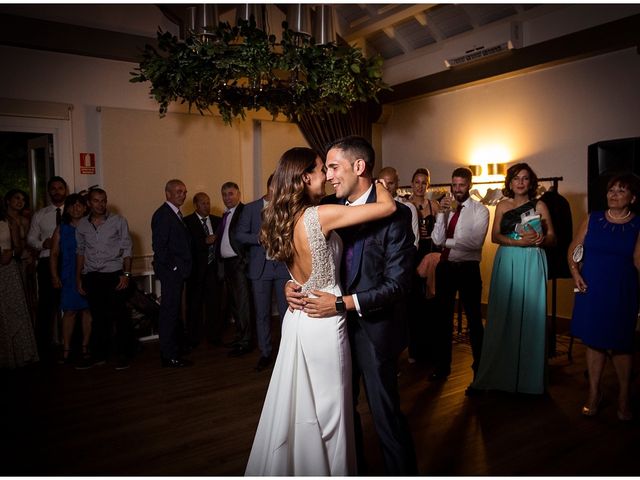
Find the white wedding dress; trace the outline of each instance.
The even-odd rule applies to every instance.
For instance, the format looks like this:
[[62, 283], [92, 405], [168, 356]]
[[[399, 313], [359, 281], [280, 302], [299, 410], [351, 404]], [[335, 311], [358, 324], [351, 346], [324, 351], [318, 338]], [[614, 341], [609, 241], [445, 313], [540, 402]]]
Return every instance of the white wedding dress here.
[[[355, 475], [356, 470], [351, 379], [351, 360], [345, 315], [323, 318], [311, 318], [299, 310], [292, 312], [288, 310], [284, 318], [280, 345], [246, 470], [245, 475], [295, 476], [300, 475]], [[326, 240], [319, 225], [317, 207], [310, 207], [305, 211], [303, 219], [311, 248], [312, 260], [312, 273], [307, 282], [302, 285], [303, 291], [320, 290], [340, 295], [339, 272], [342, 244], [338, 235], [332, 232]]]

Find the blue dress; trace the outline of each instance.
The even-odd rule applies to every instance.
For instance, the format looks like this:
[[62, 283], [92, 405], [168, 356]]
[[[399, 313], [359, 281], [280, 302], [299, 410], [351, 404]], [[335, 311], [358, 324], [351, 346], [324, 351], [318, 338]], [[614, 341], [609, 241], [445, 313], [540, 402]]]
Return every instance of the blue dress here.
[[[546, 296], [547, 264], [544, 250], [537, 247], [518, 247], [501, 245], [498, 249], [494, 262], [491, 278], [486, 325], [479, 366], [472, 388], [484, 390], [497, 390], [535, 394], [544, 394], [546, 361]], [[504, 213], [500, 226], [501, 233], [515, 239], [520, 238], [514, 230], [516, 223], [519, 223], [521, 214], [535, 206], [535, 200]]]
[[76, 248], [77, 246], [75, 233], [76, 228], [70, 224], [62, 223], [60, 226], [60, 246], [61, 268], [60, 278], [62, 283], [61, 298], [61, 309], [64, 311], [76, 311], [88, 308], [88, 304], [86, 298], [79, 294], [77, 290], [76, 277]]
[[634, 333], [638, 314], [638, 274], [633, 261], [633, 254], [640, 229], [640, 217], [637, 216], [625, 224], [615, 224], [608, 221], [603, 212], [594, 212], [590, 214], [587, 233], [583, 242], [584, 250], [581, 273], [587, 285], [587, 292], [575, 294], [574, 306], [571, 330], [573, 335], [582, 339], [584, 343], [594, 348], [609, 349], [632, 352], [633, 348]]

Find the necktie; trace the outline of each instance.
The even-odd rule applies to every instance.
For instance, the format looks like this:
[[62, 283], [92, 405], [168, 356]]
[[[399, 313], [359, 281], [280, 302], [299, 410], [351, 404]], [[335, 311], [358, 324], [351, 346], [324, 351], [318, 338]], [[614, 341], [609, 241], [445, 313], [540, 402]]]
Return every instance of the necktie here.
[[61, 209], [62, 208], [58, 207], [56, 209], [56, 226], [60, 225], [61, 221]]
[[[214, 245], [212, 244], [208, 246], [208, 264], [209, 264], [214, 260], [215, 256], [215, 252]], [[210, 236], [210, 231], [206, 222], [208, 218], [203, 218], [202, 221], [203, 228], [206, 236]]]
[[216, 237], [215, 244], [216, 246], [215, 253], [218, 258], [220, 258], [220, 248], [226, 224], [227, 219], [230, 211], [225, 211], [223, 215], [222, 219], [216, 230]]
[[[453, 238], [455, 229], [463, 206], [462, 204], [458, 204], [455, 212], [450, 221], [446, 231], [446, 238], [448, 239]], [[442, 252], [441, 257], [441, 261], [446, 261], [448, 258], [451, 249], [445, 247]]]
[[183, 221], [183, 215], [181, 211], [179, 210], [178, 209], [177, 214], [181, 221]]
[[353, 232], [344, 230], [346, 231], [342, 232], [343, 246], [343, 250], [341, 274], [342, 286], [346, 291], [348, 284], [348, 282], [351, 277], [352, 267], [354, 248], [354, 243]]

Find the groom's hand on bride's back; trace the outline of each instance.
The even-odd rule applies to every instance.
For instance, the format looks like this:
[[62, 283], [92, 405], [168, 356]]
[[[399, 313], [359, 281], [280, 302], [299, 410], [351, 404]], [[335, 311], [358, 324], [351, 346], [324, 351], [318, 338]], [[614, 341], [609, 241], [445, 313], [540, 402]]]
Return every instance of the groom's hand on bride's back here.
[[285, 285], [284, 292], [285, 290], [285, 296], [291, 311], [298, 310], [304, 310], [306, 295], [301, 292], [301, 286], [294, 282], [295, 281], [289, 280]]
[[325, 318], [334, 316], [338, 314], [336, 307], [336, 296], [330, 293], [316, 290], [312, 290], [311, 292], [313, 296], [307, 298], [305, 302], [304, 311], [309, 317], [316, 318]]

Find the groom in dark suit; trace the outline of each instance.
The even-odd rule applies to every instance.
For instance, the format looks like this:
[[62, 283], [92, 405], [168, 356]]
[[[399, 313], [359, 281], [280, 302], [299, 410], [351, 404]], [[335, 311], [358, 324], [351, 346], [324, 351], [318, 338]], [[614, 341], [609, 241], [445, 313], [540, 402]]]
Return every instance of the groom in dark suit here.
[[[398, 202], [396, 212], [389, 218], [338, 231], [343, 241], [341, 283], [344, 296], [336, 297], [329, 293], [313, 291], [318, 298], [304, 298], [304, 309], [312, 317], [327, 317], [346, 310], [352, 356], [353, 376], [354, 413], [359, 475], [367, 475], [363, 452], [363, 438], [360, 420], [356, 407], [360, 391], [360, 380], [363, 378], [370, 410], [380, 440], [387, 475], [417, 475], [417, 467], [413, 441], [405, 418], [401, 411], [397, 383], [397, 358], [406, 345], [406, 318], [399, 314], [411, 285], [415, 251], [410, 209]], [[352, 136], [340, 139], [329, 144], [326, 162], [327, 178], [337, 193], [326, 198], [322, 203], [340, 203], [355, 205], [376, 202], [376, 196], [372, 175], [375, 157], [374, 150], [366, 139]], [[288, 286], [287, 299], [295, 305]]]
[[161, 300], [158, 329], [160, 343], [161, 363], [163, 367], [183, 367], [191, 365], [190, 361], [181, 358], [180, 349], [182, 337], [181, 306], [184, 283], [191, 273], [192, 262], [190, 237], [180, 209], [186, 198], [187, 189], [184, 183], [176, 178], [167, 182], [165, 188], [166, 202], [155, 211], [151, 220], [152, 234], [152, 247], [154, 252], [153, 263], [154, 271], [161, 284]]

